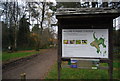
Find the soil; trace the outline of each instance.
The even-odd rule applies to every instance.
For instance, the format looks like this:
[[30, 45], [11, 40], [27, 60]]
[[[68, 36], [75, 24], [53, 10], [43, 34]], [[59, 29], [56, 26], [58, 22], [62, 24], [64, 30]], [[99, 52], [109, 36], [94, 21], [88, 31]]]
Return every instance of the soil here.
[[30, 59], [24, 60], [18, 64], [17, 64], [13, 66], [11, 66], [7, 67], [9, 68], [3, 69], [2, 79], [21, 79], [21, 76], [20, 75], [24, 73], [26, 74], [26, 79], [43, 79], [47, 76], [48, 72], [51, 70], [52, 64], [53, 66], [56, 62], [57, 60], [57, 49], [53, 48], [49, 49], [45, 49], [40, 52], [40, 54], [35, 57], [34, 57]]

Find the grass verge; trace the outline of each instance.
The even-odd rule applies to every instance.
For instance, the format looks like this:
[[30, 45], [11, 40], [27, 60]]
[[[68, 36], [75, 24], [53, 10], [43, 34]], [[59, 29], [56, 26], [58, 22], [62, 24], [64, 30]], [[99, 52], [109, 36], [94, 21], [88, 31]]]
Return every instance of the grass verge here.
[[38, 53], [38, 51], [35, 51], [31, 52], [16, 52], [12, 53], [4, 52], [2, 54], [2, 59], [3, 63], [4, 61], [8, 61], [12, 59], [15, 59], [29, 56], [33, 55], [37, 53]]
[[[90, 69], [84, 69], [70, 68], [62, 68], [61, 73], [61, 79], [109, 79], [108, 72], [108, 70], [104, 70], [98, 69], [94, 70]], [[119, 67], [120, 69], [119, 65], [120, 63], [116, 62], [117, 61], [114, 61], [113, 66], [114, 67], [113, 74], [113, 79], [119, 79], [120, 81], [120, 76], [119, 75], [120, 71]], [[57, 79], [57, 75], [58, 71], [57, 70], [57, 62], [53, 67], [51, 71], [49, 72], [47, 77], [45, 78], [48, 79]], [[102, 63], [101, 66], [109, 66], [105, 63]]]

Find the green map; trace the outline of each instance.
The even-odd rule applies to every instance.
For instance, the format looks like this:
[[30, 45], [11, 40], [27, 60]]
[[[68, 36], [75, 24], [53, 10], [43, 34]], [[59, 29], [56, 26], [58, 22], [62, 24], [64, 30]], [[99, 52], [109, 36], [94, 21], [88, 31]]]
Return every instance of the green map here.
[[[106, 48], [106, 46], [104, 42], [105, 42], [105, 39], [101, 37], [99, 39], [96, 37], [95, 36], [95, 31], [93, 34], [94, 41], [90, 43], [91, 46], [96, 48], [97, 52], [97, 53], [101, 53], [100, 46], [101, 45], [104, 47], [102, 48]], [[106, 52], [106, 51], [105, 50], [105, 52]]]

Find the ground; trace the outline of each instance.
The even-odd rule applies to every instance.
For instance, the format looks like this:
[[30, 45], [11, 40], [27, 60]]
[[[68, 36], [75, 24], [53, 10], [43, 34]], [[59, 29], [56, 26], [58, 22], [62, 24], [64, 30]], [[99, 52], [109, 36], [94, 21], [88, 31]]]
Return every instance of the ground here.
[[45, 78], [47, 74], [50, 70], [53, 64], [54, 65], [56, 63], [57, 57], [57, 49], [53, 48], [52, 49], [48, 49], [42, 50], [38, 56], [26, 61], [21, 63], [21, 64], [16, 65], [16, 66], [5, 69], [5, 71], [3, 68], [3, 76], [2, 74], [3, 79], [18, 79], [22, 78], [19, 76], [23, 73], [26, 73], [26, 78], [29, 79], [43, 79]]
[[[9, 67], [5, 69], [3, 69], [3, 79], [21, 79], [20, 74], [26, 73], [26, 78], [29, 79], [57, 79], [58, 76], [57, 75], [58, 72], [57, 67], [57, 61], [56, 63], [57, 57], [57, 49], [53, 49], [54, 48], [50, 49], [45, 49], [41, 50], [40, 54], [39, 55], [20, 64], [17, 64], [17, 65], [13, 67]], [[106, 79], [110, 78], [108, 76], [108, 72], [107, 70], [103, 70], [97, 69], [98, 70], [86, 69], [69, 68], [62, 68], [61, 73], [61, 79]], [[120, 60], [119, 62], [120, 53], [116, 54], [114, 54], [113, 65], [113, 78], [119, 80], [120, 80], [119, 76], [120, 72], [119, 67], [120, 69]], [[104, 63], [99, 66], [109, 66], [105, 63]]]

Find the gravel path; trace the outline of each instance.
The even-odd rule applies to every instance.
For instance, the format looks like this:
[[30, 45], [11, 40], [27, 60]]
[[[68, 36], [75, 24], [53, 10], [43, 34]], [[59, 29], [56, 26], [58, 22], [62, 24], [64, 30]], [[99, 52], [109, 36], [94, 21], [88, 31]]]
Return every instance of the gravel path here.
[[55, 65], [55, 63], [57, 59], [57, 49], [47, 49], [43, 51], [42, 52], [42, 53], [36, 57], [35, 57], [31, 59], [21, 63], [21, 64], [16, 65], [15, 67], [11, 67], [5, 70], [3, 70], [3, 74], [2, 75], [3, 79], [20, 79], [20, 74], [25, 73], [26, 73], [26, 78], [29, 79], [44, 79], [47, 74], [51, 68], [54, 63]]

